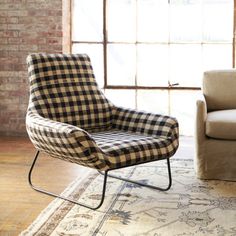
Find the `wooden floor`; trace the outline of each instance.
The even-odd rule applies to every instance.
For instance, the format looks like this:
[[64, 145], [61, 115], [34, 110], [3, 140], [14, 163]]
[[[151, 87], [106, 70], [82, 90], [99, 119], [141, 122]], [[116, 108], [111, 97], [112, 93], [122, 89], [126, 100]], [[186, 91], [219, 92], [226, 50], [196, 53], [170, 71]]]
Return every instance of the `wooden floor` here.
[[[27, 178], [28, 173], [35, 151], [28, 138], [14, 138], [0, 137], [0, 236], [8, 236], [17, 235], [31, 224], [39, 214], [53, 199], [52, 197], [39, 193], [30, 188]], [[87, 169], [77, 165], [65, 162], [42, 155], [42, 157], [39, 161], [35, 172], [33, 176], [34, 182], [46, 188], [59, 193], [73, 180], [78, 176], [83, 174]], [[193, 142], [192, 138], [181, 138], [180, 147], [177, 153], [178, 157], [193, 157]]]
[[[28, 173], [35, 151], [28, 138], [12, 138], [0, 137], [0, 236], [8, 236], [17, 235], [29, 226], [32, 222], [39, 214], [53, 199], [52, 197], [36, 192], [29, 186], [27, 178]], [[34, 182], [46, 188], [59, 193], [61, 191], [77, 176], [84, 173], [85, 168], [52, 158], [42, 155], [42, 157], [39, 161], [37, 167], [33, 176]]]

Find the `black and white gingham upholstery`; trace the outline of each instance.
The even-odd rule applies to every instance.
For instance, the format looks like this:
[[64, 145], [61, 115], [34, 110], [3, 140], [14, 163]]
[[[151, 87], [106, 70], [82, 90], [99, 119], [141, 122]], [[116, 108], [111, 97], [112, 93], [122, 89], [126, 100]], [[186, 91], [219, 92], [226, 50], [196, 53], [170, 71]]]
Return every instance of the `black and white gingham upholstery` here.
[[33, 54], [28, 56], [27, 61], [30, 80], [30, 99], [27, 113], [26, 122], [27, 131], [32, 142], [38, 150], [46, 152], [51, 156], [97, 169], [102, 170], [107, 170], [171, 157], [177, 149], [178, 145], [178, 124], [175, 118], [127, 109], [117, 107], [107, 100], [96, 84], [90, 60], [87, 55], [77, 54], [68, 55], [62, 54]]

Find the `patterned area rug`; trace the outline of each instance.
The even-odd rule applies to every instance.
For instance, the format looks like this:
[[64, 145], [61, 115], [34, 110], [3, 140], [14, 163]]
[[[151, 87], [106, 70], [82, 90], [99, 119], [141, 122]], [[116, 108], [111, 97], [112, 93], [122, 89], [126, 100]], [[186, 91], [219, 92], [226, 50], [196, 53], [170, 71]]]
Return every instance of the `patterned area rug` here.
[[[231, 236], [236, 235], [236, 182], [214, 181], [202, 181], [195, 178], [192, 160], [171, 159], [173, 183], [172, 188], [167, 192], [161, 192], [142, 187], [111, 178], [108, 178], [108, 182], [105, 201], [102, 207], [96, 211], [89, 210], [85, 208], [57, 199], [56, 199], [43, 211], [32, 225], [20, 235], [57, 235], [64, 236], [81, 235], [142, 236], [149, 236], [153, 235], [158, 236], [196, 236], [207, 235]], [[79, 179], [72, 183], [64, 193], [76, 199], [90, 203], [96, 202], [100, 197], [101, 191], [101, 184], [103, 177], [91, 170], [83, 180]], [[167, 181], [167, 176], [165, 162], [161, 161], [148, 164], [116, 171], [116, 174], [124, 176], [152, 184], [164, 186]]]

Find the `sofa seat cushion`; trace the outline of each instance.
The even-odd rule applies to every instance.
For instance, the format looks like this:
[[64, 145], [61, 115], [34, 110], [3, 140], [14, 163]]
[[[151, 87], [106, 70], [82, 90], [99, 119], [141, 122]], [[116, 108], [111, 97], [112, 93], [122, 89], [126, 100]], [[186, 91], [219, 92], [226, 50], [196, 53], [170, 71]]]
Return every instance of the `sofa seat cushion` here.
[[206, 123], [206, 135], [213, 138], [223, 139], [230, 140], [236, 140], [236, 109], [232, 109], [234, 110], [223, 110], [211, 112], [208, 113]]

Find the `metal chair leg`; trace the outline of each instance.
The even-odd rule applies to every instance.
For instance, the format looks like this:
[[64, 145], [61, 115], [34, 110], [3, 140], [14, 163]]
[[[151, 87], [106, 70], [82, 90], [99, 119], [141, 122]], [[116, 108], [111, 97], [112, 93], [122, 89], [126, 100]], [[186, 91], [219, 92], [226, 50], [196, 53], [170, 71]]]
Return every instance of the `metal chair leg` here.
[[[172, 180], [170, 164], [169, 158], [167, 158], [167, 162], [168, 176], [169, 181], [167, 187], [165, 188], [163, 188], [151, 185], [146, 184], [136, 181], [121, 177], [110, 174], [108, 174], [108, 176], [113, 178], [128, 182], [139, 185], [145, 187], [146, 187], [156, 190], [165, 191], [169, 190], [172, 184]], [[106, 174], [100, 171], [97, 171], [101, 174], [103, 175]]]
[[108, 174], [108, 171], [103, 172], [99, 171], [98, 172], [104, 176], [103, 186], [101, 199], [98, 205], [97, 206], [93, 206], [82, 203], [79, 202], [74, 200], [67, 197], [62, 196], [55, 193], [50, 192], [35, 186], [32, 183], [32, 173], [35, 166], [35, 164], [39, 156], [40, 151], [37, 151], [34, 159], [31, 166], [28, 176], [28, 180], [30, 185], [33, 189], [37, 191], [51, 196], [60, 198], [81, 206], [94, 210], [95, 210], [101, 207], [104, 201], [106, 188], [107, 178], [108, 176], [116, 179], [128, 182], [139, 185], [141, 186], [150, 188], [156, 190], [165, 191], [169, 190], [172, 184], [172, 180], [170, 164], [169, 158], [167, 158], [167, 162], [168, 174], [169, 182], [167, 187], [165, 188], [163, 188], [151, 185], [146, 184], [136, 181], [131, 180], [126, 178], [119, 177], [111, 174]]
[[90, 209], [95, 210], [101, 207], [104, 201], [106, 188], [107, 178], [107, 171], [104, 172], [104, 179], [103, 183], [102, 196], [99, 204], [96, 206], [95, 207], [93, 206], [82, 203], [79, 202], [69, 198], [53, 193], [42, 189], [33, 185], [32, 182], [32, 172], [34, 168], [34, 167], [39, 155], [39, 151], [37, 151], [37, 152], [31, 166], [28, 176], [28, 180], [30, 185], [33, 189], [37, 191], [51, 196], [60, 198], [64, 200], [66, 200], [73, 203]]

